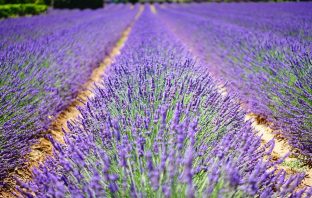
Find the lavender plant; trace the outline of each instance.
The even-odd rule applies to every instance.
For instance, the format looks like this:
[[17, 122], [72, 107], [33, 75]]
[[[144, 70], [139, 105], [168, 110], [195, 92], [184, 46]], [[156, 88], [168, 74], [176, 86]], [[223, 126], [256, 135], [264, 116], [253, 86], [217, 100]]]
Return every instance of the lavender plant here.
[[111, 10], [107, 8], [94, 11], [53, 11], [45, 16], [37, 16], [29, 18], [9, 19], [0, 22], [0, 94], [0, 188], [4, 185], [3, 180], [10, 171], [22, 166], [25, 160], [25, 156], [29, 151], [30, 145], [43, 135], [60, 112], [66, 108], [77, 95], [82, 86], [88, 79], [92, 71], [110, 51], [125, 29], [133, 19], [137, 9], [131, 10], [125, 6]]
[[90, 99], [84, 108], [80, 108], [81, 115], [78, 120], [68, 123], [69, 132], [65, 136], [65, 145], [57, 143], [51, 137], [55, 150], [55, 155], [39, 168], [34, 170], [34, 181], [27, 183], [20, 182], [20, 192], [30, 197], [198, 197], [255, 197], [290, 196], [294, 197], [311, 196], [311, 189], [295, 190], [305, 175], [300, 174], [285, 178], [286, 171], [276, 169], [279, 162], [271, 162], [271, 153], [274, 146], [274, 142], [261, 146], [261, 139], [252, 132], [249, 124], [244, 122], [244, 114], [233, 96], [222, 96], [208, 74], [202, 67], [195, 64], [191, 55], [187, 53], [179, 42], [153, 14], [146, 10], [135, 25], [124, 49], [114, 64], [110, 66], [102, 84], [95, 89], [95, 97]]
[[206, 65], [214, 77], [228, 82], [228, 91], [236, 92], [248, 111], [266, 118], [269, 123], [273, 123], [274, 127], [287, 139], [291, 145], [305, 155], [307, 160], [311, 160], [312, 150], [311, 106], [312, 102], [311, 75], [311, 23], [312, 15], [308, 11], [312, 4], [308, 3], [299, 4], [284, 3], [280, 4], [235, 4], [207, 4], [203, 6], [195, 5], [180, 7], [174, 5], [167, 9], [159, 9], [160, 16], [176, 33], [181, 39], [187, 43]]

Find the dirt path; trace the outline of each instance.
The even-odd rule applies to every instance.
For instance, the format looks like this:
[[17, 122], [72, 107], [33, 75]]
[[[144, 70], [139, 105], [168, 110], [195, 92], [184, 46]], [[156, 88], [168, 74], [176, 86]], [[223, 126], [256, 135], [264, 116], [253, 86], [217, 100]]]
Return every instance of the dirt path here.
[[150, 4], [150, 9], [153, 14], [157, 14], [157, 12], [156, 8], [154, 4]]
[[[79, 116], [80, 114], [77, 107], [82, 106], [87, 102], [88, 98], [90, 98], [94, 95], [91, 90], [93, 90], [95, 83], [100, 83], [106, 68], [114, 61], [115, 57], [119, 55], [122, 48], [127, 40], [133, 26], [140, 16], [144, 10], [144, 6], [140, 6], [139, 10], [136, 15], [134, 19], [131, 23], [122, 34], [120, 38], [110, 53], [102, 62], [96, 69], [94, 69], [89, 79], [83, 86], [82, 91], [78, 93], [78, 95], [74, 101], [62, 112], [55, 119], [51, 117], [50, 119], [54, 119], [51, 126], [52, 126], [48, 133], [52, 134], [53, 138], [60, 142], [64, 143], [63, 138], [64, 134], [63, 129], [68, 132], [67, 123], [68, 121], [73, 120]], [[26, 158], [28, 159], [26, 164], [24, 168], [17, 169], [5, 180], [12, 185], [11, 191], [13, 189], [16, 183], [12, 180], [12, 176], [17, 176], [26, 181], [31, 180], [31, 170], [36, 167], [40, 164], [44, 162], [47, 157], [52, 155], [53, 148], [52, 144], [48, 139], [44, 138], [40, 138], [38, 142], [31, 146], [31, 151]], [[10, 190], [0, 189], [0, 198], [5, 197], [14, 197]]]
[[261, 136], [262, 142], [264, 144], [274, 139], [275, 141], [275, 145], [272, 152], [273, 159], [276, 160], [280, 159], [289, 154], [289, 156], [285, 158], [284, 162], [277, 168], [283, 169], [289, 174], [304, 172], [306, 173], [306, 177], [301, 184], [300, 188], [307, 187], [312, 187], [312, 169], [305, 165], [302, 161], [292, 154], [294, 148], [288, 144], [287, 140], [281, 137], [277, 136], [273, 129], [270, 127], [270, 123], [267, 122], [263, 119], [257, 115], [252, 113], [250, 113], [245, 116], [245, 120], [252, 120], [252, 126], [257, 134], [257, 135]]

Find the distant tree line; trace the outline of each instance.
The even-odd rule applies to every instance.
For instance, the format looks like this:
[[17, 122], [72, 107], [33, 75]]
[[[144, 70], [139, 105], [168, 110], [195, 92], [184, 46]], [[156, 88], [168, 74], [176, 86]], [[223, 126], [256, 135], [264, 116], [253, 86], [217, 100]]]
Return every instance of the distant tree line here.
[[20, 16], [31, 15], [36, 15], [45, 12], [48, 8], [45, 1], [43, 0], [0, 0], [0, 18], [4, 18]]
[[[82, 9], [89, 8], [93, 9], [100, 8], [109, 3], [168, 3], [182, 3], [199, 2], [197, 3], [204, 2], [244, 2], [251, 1], [255, 2], [260, 1], [258, 0], [0, 0], [0, 19], [3, 18], [19, 16], [30, 15], [36, 15], [45, 12], [48, 8], [48, 7], [72, 9], [77, 8]], [[260, 0], [261, 1], [276, 1], [281, 2], [285, 0]]]
[[93, 9], [103, 7], [104, 3], [104, 1], [102, 0], [53, 0], [49, 0], [53, 3], [53, 7], [58, 8], [79, 8], [81, 9], [85, 8], [89, 8]]
[[46, 4], [46, 0], [0, 0], [0, 4]]

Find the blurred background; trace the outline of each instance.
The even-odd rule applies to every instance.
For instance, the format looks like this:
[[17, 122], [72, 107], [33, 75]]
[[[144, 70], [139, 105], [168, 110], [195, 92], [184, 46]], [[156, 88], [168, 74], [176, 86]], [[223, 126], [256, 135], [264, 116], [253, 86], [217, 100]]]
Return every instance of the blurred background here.
[[[0, 0], [0, 19], [3, 18], [35, 15], [46, 12], [49, 9], [55, 9], [53, 8], [62, 9], [93, 9], [102, 8], [106, 6], [104, 5], [115, 3], [133, 3], [131, 4], [140, 3], [187, 3], [198, 2], [196, 3], [205, 2], [264, 2], [285, 2], [285, 0]], [[292, 0], [295, 1], [310, 1], [308, 0]]]
[[[29, 7], [30, 5], [37, 6], [47, 6], [57, 8], [81, 8], [79, 9], [88, 8], [93, 8], [91, 9], [100, 8], [106, 5], [104, 4], [115, 3], [178, 3], [201, 2], [254, 2], [285, 2], [285, 0], [0, 0], [0, 5], [3, 6], [8, 6], [10, 5], [15, 6], [23, 4], [27, 4]], [[293, 0], [296, 1], [303, 1], [301, 0]], [[305, 1], [307, 0], [302, 0]]]

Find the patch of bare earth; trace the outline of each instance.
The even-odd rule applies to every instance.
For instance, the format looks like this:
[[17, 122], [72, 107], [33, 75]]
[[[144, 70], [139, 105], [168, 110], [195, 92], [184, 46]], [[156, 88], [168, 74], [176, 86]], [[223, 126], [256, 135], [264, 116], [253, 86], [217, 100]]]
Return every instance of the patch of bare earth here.
[[150, 4], [150, 9], [153, 14], [157, 14], [157, 12], [156, 8], [154, 4]]
[[245, 120], [252, 120], [252, 126], [257, 134], [257, 135], [261, 136], [262, 142], [263, 144], [267, 143], [273, 139], [275, 140], [275, 145], [272, 152], [273, 160], [278, 160], [286, 156], [287, 156], [282, 164], [279, 165], [278, 168], [283, 169], [289, 174], [293, 174], [303, 172], [307, 173], [306, 174], [305, 178], [299, 187], [299, 188], [310, 187], [312, 186], [312, 169], [299, 158], [297, 152], [293, 147], [289, 145], [286, 139], [276, 133], [272, 128], [272, 123], [267, 122], [264, 118], [262, 118], [258, 115], [252, 113], [246, 114]]
[[[144, 9], [144, 6], [140, 6], [139, 10], [131, 24], [127, 27], [116, 44], [109, 54], [96, 69], [94, 69], [88, 81], [82, 86], [82, 90], [78, 94], [78, 95], [70, 105], [55, 118], [49, 116], [49, 118], [54, 120], [51, 125], [50, 129], [47, 133], [52, 135], [53, 138], [59, 142], [64, 143], [63, 139], [64, 135], [64, 131], [68, 131], [67, 122], [75, 119], [81, 114], [76, 107], [82, 106], [86, 103], [88, 99], [93, 97], [94, 95], [92, 91], [95, 84], [101, 83], [103, 74], [104, 74], [106, 68], [114, 61], [115, 57], [119, 55], [122, 48], [128, 37], [135, 22], [140, 16]], [[37, 167], [45, 161], [48, 157], [53, 155], [53, 146], [51, 142], [46, 138], [40, 138], [37, 143], [31, 146], [31, 151], [26, 157], [27, 161], [23, 168], [19, 168], [13, 171], [4, 181], [9, 184], [9, 187], [0, 189], [0, 198], [4, 198], [15, 197], [14, 193], [18, 194], [15, 190], [16, 182], [12, 177], [17, 177], [23, 181], [28, 181], [32, 179], [31, 173], [33, 169]]]

